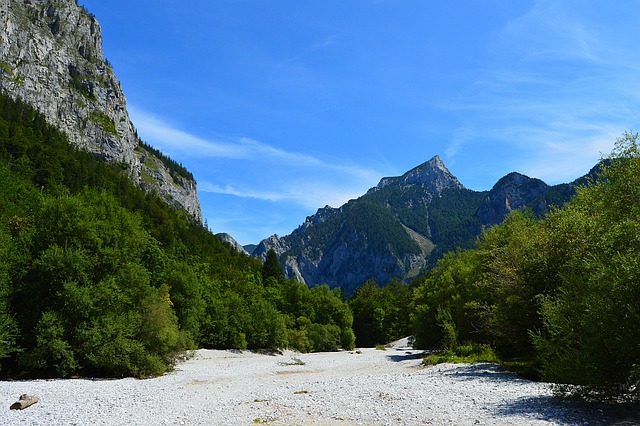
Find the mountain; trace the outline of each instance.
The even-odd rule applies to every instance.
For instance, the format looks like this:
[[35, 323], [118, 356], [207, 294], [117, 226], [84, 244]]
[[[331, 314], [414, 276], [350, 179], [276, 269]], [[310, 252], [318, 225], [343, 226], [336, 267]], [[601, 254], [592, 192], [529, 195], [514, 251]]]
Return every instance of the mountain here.
[[122, 88], [103, 52], [101, 27], [95, 17], [73, 0], [30, 0], [18, 1], [0, 0], [0, 90], [33, 106], [51, 123], [63, 131], [74, 145], [90, 152], [101, 159], [121, 164], [135, 184], [149, 192], [155, 192], [174, 208], [184, 209], [199, 222], [203, 221], [195, 182], [191, 173], [140, 140], [127, 112], [126, 101]]
[[227, 243], [236, 251], [243, 254], [248, 255], [250, 255], [249, 254], [242, 245], [237, 242], [230, 234], [226, 233], [219, 233], [215, 235], [218, 236], [223, 242]]
[[282, 238], [274, 235], [262, 241], [252, 254], [264, 260], [268, 251], [272, 249], [279, 255], [285, 274], [309, 285], [327, 284], [331, 287], [342, 287], [349, 294], [370, 278], [383, 285], [395, 277], [409, 279], [423, 272], [445, 253], [460, 248], [469, 248], [484, 228], [500, 223], [509, 212], [516, 209], [530, 208], [539, 217], [547, 213], [552, 205], [563, 205], [575, 192], [574, 184], [550, 186], [538, 179], [534, 179], [518, 173], [511, 173], [501, 179], [488, 191], [475, 191], [467, 189], [450, 172], [439, 157], [435, 157], [398, 177], [385, 177], [365, 194], [339, 208], [325, 207], [320, 209], [289, 235]]

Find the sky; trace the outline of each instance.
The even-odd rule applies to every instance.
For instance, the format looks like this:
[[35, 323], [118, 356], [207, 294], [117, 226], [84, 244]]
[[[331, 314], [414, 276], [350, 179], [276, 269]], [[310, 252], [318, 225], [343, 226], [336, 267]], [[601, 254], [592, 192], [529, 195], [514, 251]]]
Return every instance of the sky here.
[[376, 185], [382, 177], [400, 175], [438, 154], [452, 173], [470, 190], [488, 190], [503, 176], [514, 171], [554, 184], [569, 182], [587, 173], [625, 131], [638, 131], [640, 115], [640, 2], [601, 0], [465, 0], [193, 0], [186, 2], [163, 0], [79, 0], [97, 18], [102, 28], [105, 54], [121, 81], [132, 120], [143, 140], [187, 167], [196, 177], [203, 215], [211, 231], [229, 233], [242, 245], [256, 243], [273, 234], [288, 235], [310, 215], [326, 205], [338, 207]]

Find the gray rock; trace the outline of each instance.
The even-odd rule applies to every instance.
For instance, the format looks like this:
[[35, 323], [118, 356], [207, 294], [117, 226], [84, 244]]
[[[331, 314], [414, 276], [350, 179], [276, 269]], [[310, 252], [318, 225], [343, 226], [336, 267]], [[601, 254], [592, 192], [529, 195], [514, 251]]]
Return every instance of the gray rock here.
[[216, 234], [221, 240], [228, 243], [237, 251], [244, 254], [249, 255], [249, 254], [242, 245], [239, 244], [230, 234], [226, 233], [220, 233]]
[[48, 121], [66, 133], [71, 143], [92, 153], [103, 160], [126, 164], [130, 178], [143, 189], [156, 192], [171, 205], [185, 209], [200, 223], [202, 216], [195, 181], [172, 177], [162, 162], [140, 146], [140, 141], [128, 113], [122, 88], [103, 52], [101, 28], [95, 17], [73, 0], [36, 0], [18, 1], [0, 0], [0, 88], [13, 97], [21, 99], [34, 107], [46, 117]]

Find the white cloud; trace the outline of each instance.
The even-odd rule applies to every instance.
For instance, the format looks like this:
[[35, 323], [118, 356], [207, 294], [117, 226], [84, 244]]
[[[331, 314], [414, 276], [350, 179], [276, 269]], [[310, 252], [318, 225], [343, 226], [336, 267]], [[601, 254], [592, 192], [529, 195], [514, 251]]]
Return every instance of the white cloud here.
[[451, 157], [462, 156], [474, 143], [476, 152], [499, 152], [503, 159], [497, 163], [504, 169], [515, 170], [551, 183], [567, 182], [587, 172], [603, 154], [609, 153], [616, 139], [626, 130], [633, 130], [640, 118], [640, 100], [637, 77], [640, 66], [640, 55], [625, 48], [629, 35], [616, 29], [603, 33], [597, 22], [597, 13], [588, 14], [567, 7], [566, 2], [537, 1], [529, 12], [510, 22], [496, 38], [500, 41], [487, 47], [492, 51], [491, 62], [468, 73], [469, 79], [461, 87], [459, 96], [448, 99], [440, 108], [457, 115], [460, 123], [453, 133], [445, 154]]
[[250, 198], [274, 202], [286, 201], [295, 203], [311, 210], [327, 205], [338, 207], [350, 200], [363, 194], [374, 184], [360, 184], [354, 183], [350, 185], [343, 182], [316, 182], [304, 179], [298, 179], [288, 184], [280, 182], [275, 182], [268, 188], [261, 188], [257, 185], [250, 187], [229, 185], [231, 184], [220, 185], [205, 181], [199, 184], [199, 190], [212, 193], [236, 196], [242, 198]]
[[466, 123], [456, 129], [455, 129], [451, 140], [449, 144], [447, 145], [444, 153], [447, 159], [451, 159], [453, 160], [469, 141], [473, 139], [475, 131], [470, 123]]
[[130, 107], [132, 118], [142, 138], [161, 150], [168, 152], [185, 165], [195, 161], [207, 161], [207, 170], [200, 176], [196, 175], [200, 191], [275, 202], [282, 201], [293, 202], [311, 210], [328, 204], [337, 207], [350, 199], [361, 195], [377, 183], [383, 174], [373, 169], [337, 160], [323, 160], [308, 154], [288, 151], [247, 137], [229, 138], [224, 142], [205, 139], [176, 128], [166, 120], [135, 107]]
[[511, 44], [523, 54], [534, 60], [544, 58], [566, 60], [597, 60], [599, 45], [597, 37], [586, 22], [580, 20], [580, 12], [573, 7], [566, 8], [563, 3], [555, 0], [538, 0], [529, 12], [509, 22], [503, 33], [503, 42]]

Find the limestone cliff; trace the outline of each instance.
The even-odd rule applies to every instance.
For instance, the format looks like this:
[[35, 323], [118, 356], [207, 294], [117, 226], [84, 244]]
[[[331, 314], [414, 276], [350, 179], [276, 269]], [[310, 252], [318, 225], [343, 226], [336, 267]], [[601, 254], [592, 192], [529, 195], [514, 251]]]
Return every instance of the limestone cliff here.
[[226, 233], [219, 233], [217, 234], [216, 234], [222, 241], [227, 243], [230, 244], [233, 249], [240, 253], [247, 255], [249, 255], [249, 253], [245, 250], [243, 246], [238, 243], [230, 234]]
[[66, 133], [72, 143], [107, 161], [125, 164], [131, 179], [138, 185], [148, 191], [154, 191], [171, 205], [184, 209], [201, 223], [202, 217], [195, 181], [191, 177], [172, 173], [162, 161], [142, 146], [127, 111], [125, 98], [121, 86], [103, 52], [101, 28], [95, 17], [73, 0], [0, 0], [0, 89], [32, 105], [47, 117], [48, 121]]

